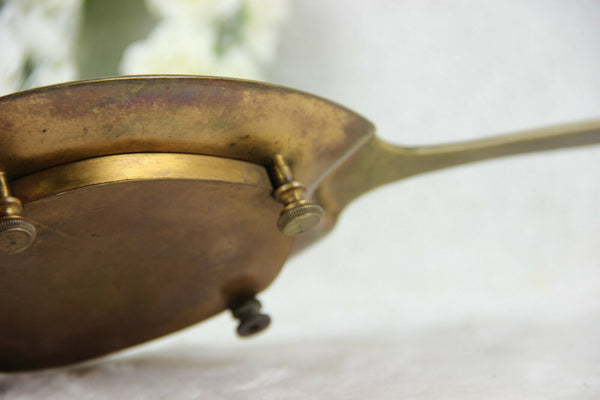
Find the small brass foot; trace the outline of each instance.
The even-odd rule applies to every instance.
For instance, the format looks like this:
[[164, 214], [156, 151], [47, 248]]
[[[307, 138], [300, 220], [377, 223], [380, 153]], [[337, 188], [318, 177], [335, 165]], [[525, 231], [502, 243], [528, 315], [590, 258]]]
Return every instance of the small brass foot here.
[[262, 306], [260, 302], [254, 297], [249, 297], [238, 302], [231, 307], [231, 311], [234, 317], [240, 321], [237, 330], [238, 335], [242, 337], [250, 336], [258, 333], [264, 330], [270, 325], [271, 319], [267, 314], [260, 313]]

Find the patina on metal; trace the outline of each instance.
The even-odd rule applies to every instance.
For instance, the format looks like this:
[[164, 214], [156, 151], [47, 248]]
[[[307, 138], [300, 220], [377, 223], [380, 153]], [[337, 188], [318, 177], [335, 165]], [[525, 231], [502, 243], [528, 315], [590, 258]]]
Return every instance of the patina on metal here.
[[283, 209], [278, 220], [278, 227], [284, 234], [294, 236], [306, 232], [318, 225], [323, 215], [323, 210], [321, 206], [313, 201], [305, 199], [304, 195], [306, 188], [302, 184], [294, 179], [291, 169], [279, 153], [273, 159], [273, 164], [270, 169], [272, 178], [275, 188], [273, 197], [284, 205]]
[[293, 251], [298, 252], [327, 234], [334, 226], [339, 215], [350, 202], [365, 193], [380, 186], [417, 175], [442, 169], [506, 156], [600, 144], [600, 120], [588, 121], [561, 125], [451, 144], [413, 147], [400, 146], [388, 143], [375, 136], [370, 137], [358, 150], [353, 152], [339, 167], [327, 175], [320, 183], [313, 198], [324, 208], [325, 214], [321, 223], [314, 229], [299, 237]]
[[225, 310], [238, 298], [254, 295], [267, 287], [278, 273], [290, 251], [293, 240], [279, 231], [276, 224], [281, 205], [272, 198], [272, 185], [264, 167], [251, 163], [215, 157], [185, 154], [139, 153], [101, 157], [70, 163], [41, 171], [13, 181], [13, 190], [24, 201], [24, 212], [38, 226], [38, 239], [29, 249], [17, 254], [0, 256], [0, 369], [6, 371], [44, 368], [74, 363], [135, 345], [189, 326]]
[[[271, 283], [294, 247], [295, 252], [319, 239], [333, 227], [341, 210], [355, 198], [375, 187], [411, 176], [471, 162], [517, 154], [600, 143], [600, 120], [455, 144], [409, 148], [388, 144], [374, 136], [374, 125], [356, 113], [321, 98], [290, 89], [253, 82], [215, 78], [172, 76], [145, 76], [76, 82], [31, 90], [0, 98], [0, 171], [5, 173], [3, 197], [19, 199], [24, 209], [17, 216], [30, 220], [37, 230], [37, 240], [17, 254], [0, 254], [0, 370], [9, 371], [45, 368], [73, 363], [116, 351], [176, 331], [233, 307], [245, 327], [254, 328], [253, 318], [242, 318], [243, 310], [259, 315], [255, 302], [244, 308], [237, 301], [252, 298]], [[311, 220], [298, 219], [300, 229], [313, 228], [295, 237], [285, 234], [289, 222], [300, 216]], [[323, 220], [312, 228], [315, 214], [319, 217], [322, 209]], [[291, 203], [294, 214], [284, 213]]]
[[36, 235], [36, 229], [32, 222], [21, 216], [23, 209], [21, 201], [11, 195], [4, 172], [0, 172], [0, 254], [15, 254], [25, 250], [34, 242]]
[[54, 166], [97, 156], [141, 152], [168, 152], [210, 155], [268, 165], [276, 154], [281, 154], [294, 169], [294, 177], [312, 191], [319, 179], [374, 133], [374, 126], [363, 117], [339, 105], [315, 96], [286, 88], [255, 82], [227, 79], [184, 76], [145, 76], [141, 77], [121, 77], [63, 84], [16, 93], [0, 98], [0, 171], [5, 171], [8, 180]]

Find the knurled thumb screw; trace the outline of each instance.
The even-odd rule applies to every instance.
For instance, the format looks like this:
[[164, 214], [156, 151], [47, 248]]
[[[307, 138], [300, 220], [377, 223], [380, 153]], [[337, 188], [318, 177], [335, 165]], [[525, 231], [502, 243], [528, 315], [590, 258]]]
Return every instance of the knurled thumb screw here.
[[284, 205], [277, 223], [280, 230], [287, 235], [298, 235], [311, 229], [317, 225], [321, 220], [323, 216], [323, 208], [318, 204], [310, 200], [304, 198], [305, 187], [293, 178], [291, 169], [285, 161], [282, 155], [278, 154], [273, 157], [273, 164], [271, 170], [271, 174], [275, 189], [273, 197]]
[[35, 225], [30, 221], [22, 216], [23, 208], [19, 199], [11, 196], [6, 178], [4, 173], [0, 171], [0, 253], [5, 254], [15, 254], [25, 250], [35, 241], [36, 233]]

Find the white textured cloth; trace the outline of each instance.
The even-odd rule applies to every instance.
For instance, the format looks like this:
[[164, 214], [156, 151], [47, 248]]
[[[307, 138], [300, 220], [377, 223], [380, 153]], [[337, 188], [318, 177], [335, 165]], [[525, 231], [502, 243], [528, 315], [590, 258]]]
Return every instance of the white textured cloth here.
[[[233, 335], [234, 323], [227, 314], [157, 342], [80, 367], [29, 374], [0, 375], [0, 396], [4, 399], [373, 399], [600, 399], [600, 147], [503, 159], [413, 178], [367, 195], [348, 207], [333, 234], [288, 263], [279, 279], [260, 297], [274, 321], [270, 330], [255, 339], [239, 341]], [[510, 0], [501, 2], [461, 1], [375, 1], [297, 0], [292, 11], [278, 62], [269, 75], [272, 81], [325, 96], [357, 110], [377, 124], [382, 137], [399, 144], [425, 144], [461, 140], [560, 123], [600, 117], [600, 1]]]

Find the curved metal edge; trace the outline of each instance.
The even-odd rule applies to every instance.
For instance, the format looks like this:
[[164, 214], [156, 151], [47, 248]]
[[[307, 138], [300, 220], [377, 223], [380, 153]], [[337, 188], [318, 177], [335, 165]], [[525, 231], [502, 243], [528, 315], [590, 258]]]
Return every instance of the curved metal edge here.
[[164, 153], [134, 153], [93, 158], [74, 162], [54, 167], [23, 177], [12, 182], [11, 186], [14, 193], [25, 204], [47, 197], [89, 186], [136, 180], [169, 179], [183, 179], [225, 182], [266, 188], [271, 190], [271, 184], [265, 168], [259, 165], [241, 161], [217, 157], [188, 154]]
[[142, 75], [92, 79], [41, 87], [0, 97], [0, 166], [11, 180], [53, 166], [93, 157], [138, 152], [168, 152], [210, 155], [268, 165], [273, 154], [283, 154], [294, 170], [296, 176], [311, 192], [322, 178], [375, 133], [373, 124], [358, 114], [334, 102], [300, 91], [280, 86], [252, 81], [224, 78], [181, 75]]

